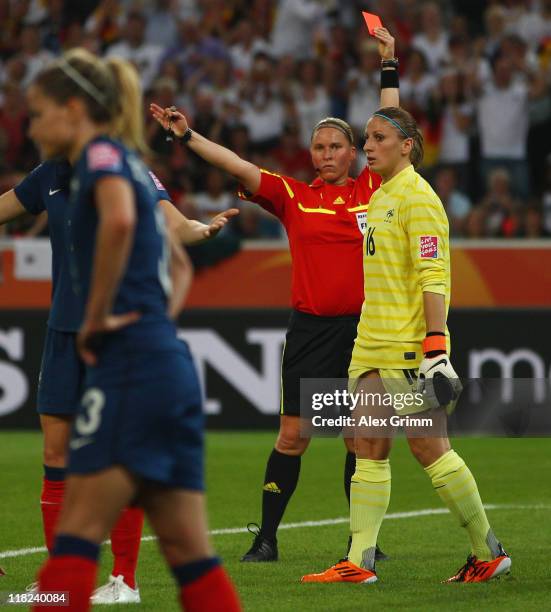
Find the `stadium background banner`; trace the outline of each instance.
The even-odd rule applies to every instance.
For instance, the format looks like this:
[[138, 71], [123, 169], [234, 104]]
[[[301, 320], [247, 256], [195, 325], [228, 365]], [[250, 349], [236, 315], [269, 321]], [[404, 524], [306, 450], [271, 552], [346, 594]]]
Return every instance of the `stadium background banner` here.
[[[551, 307], [551, 244], [549, 240], [530, 241], [484, 240], [476, 241], [461, 240], [452, 243], [452, 307], [460, 308], [519, 307]], [[264, 242], [266, 248], [259, 248], [258, 242], [252, 242], [235, 255], [214, 266], [202, 270], [197, 274], [187, 304], [189, 308], [289, 308], [291, 261], [288, 249]], [[0, 308], [48, 308], [50, 300], [49, 266], [44, 266], [44, 249], [49, 248], [48, 239], [18, 240], [13, 248], [1, 252]]]
[[[205, 405], [209, 427], [219, 429], [241, 429], [270, 428], [277, 425], [280, 387], [280, 361], [289, 311], [284, 309], [192, 309], [186, 311], [180, 321], [181, 336], [190, 344], [205, 391]], [[551, 310], [543, 309], [455, 309], [450, 313], [449, 324], [453, 339], [453, 363], [460, 376], [472, 378], [489, 377], [506, 377], [547, 378], [551, 376], [551, 347], [545, 330], [551, 329]], [[36, 391], [47, 314], [46, 310], [4, 310], [0, 315], [0, 429], [38, 428], [38, 419], [35, 411]]]

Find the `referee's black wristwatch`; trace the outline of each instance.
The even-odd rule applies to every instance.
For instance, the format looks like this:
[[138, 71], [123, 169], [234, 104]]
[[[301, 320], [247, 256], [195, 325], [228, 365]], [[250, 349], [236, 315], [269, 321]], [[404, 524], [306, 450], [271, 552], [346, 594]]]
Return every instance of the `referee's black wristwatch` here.
[[183, 145], [187, 143], [191, 138], [193, 134], [193, 131], [188, 127], [182, 136], [177, 137], [179, 143]]

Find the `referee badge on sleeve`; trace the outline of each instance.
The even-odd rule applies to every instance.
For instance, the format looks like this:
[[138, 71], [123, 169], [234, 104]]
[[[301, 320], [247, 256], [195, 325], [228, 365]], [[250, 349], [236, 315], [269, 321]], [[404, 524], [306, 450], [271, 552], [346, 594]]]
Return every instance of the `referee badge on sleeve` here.
[[420, 236], [420, 258], [438, 258], [438, 236]]

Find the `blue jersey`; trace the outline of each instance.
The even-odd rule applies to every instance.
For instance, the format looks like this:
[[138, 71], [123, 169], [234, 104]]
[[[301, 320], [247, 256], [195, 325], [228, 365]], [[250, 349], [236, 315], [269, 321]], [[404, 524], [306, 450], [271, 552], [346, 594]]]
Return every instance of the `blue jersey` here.
[[140, 312], [142, 318], [131, 328], [138, 328], [149, 322], [168, 322], [167, 311], [167, 301], [170, 290], [169, 261], [169, 246], [167, 241], [163, 210], [157, 206], [158, 191], [142, 161], [117, 141], [101, 136], [87, 144], [75, 166], [70, 185], [70, 196], [67, 214], [68, 241], [73, 287], [83, 310], [89, 294], [98, 222], [98, 216], [94, 199], [95, 184], [106, 176], [121, 177], [130, 184], [133, 192], [136, 212], [136, 227], [128, 263], [119, 284], [113, 307], [113, 313]]
[[[52, 304], [48, 322], [49, 327], [58, 331], [76, 332], [82, 321], [82, 306], [72, 287], [67, 243], [66, 216], [69, 193], [69, 181], [72, 171], [71, 167], [67, 161], [46, 161], [36, 168], [15, 187], [14, 192], [19, 201], [29, 213], [37, 215], [44, 211], [48, 213], [49, 232], [52, 249]], [[170, 201], [170, 197], [155, 174], [148, 172], [156, 190], [156, 200], [166, 199]]]

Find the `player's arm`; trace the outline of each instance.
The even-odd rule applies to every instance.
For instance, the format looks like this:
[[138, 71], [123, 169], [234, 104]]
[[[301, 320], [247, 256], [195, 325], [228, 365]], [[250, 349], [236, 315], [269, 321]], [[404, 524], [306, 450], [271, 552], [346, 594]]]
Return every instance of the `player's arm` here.
[[409, 199], [400, 220], [409, 240], [411, 261], [422, 293], [426, 328], [426, 336], [422, 343], [423, 359], [419, 367], [418, 382], [418, 392], [423, 393], [426, 405], [431, 408], [447, 405], [458, 397], [462, 387], [458, 377], [450, 362], [447, 345], [446, 332], [446, 295], [449, 282], [449, 232], [447, 218], [442, 204], [428, 193], [418, 192]]
[[0, 224], [4, 224], [26, 213], [26, 209], [16, 196], [15, 191], [12, 189], [0, 196]]
[[184, 215], [168, 200], [160, 200], [159, 204], [164, 210], [168, 226], [172, 234], [179, 243], [186, 245], [193, 245], [214, 238], [233, 216], [239, 214], [239, 209], [232, 208], [222, 212], [215, 216], [208, 225], [195, 220], [190, 220]]
[[[209, 140], [195, 131], [191, 131], [191, 137], [187, 142], [189, 148], [207, 162], [231, 175], [239, 181], [249, 193], [256, 193], [259, 189], [261, 178], [260, 169], [255, 165], [241, 158], [234, 152]], [[150, 104], [151, 115], [167, 130], [171, 130], [177, 137], [182, 137], [189, 128], [186, 117], [173, 107], [164, 109], [155, 104]]]
[[127, 265], [135, 230], [136, 218], [134, 195], [130, 184], [124, 179], [118, 176], [107, 176], [100, 179], [95, 186], [95, 201], [98, 217], [98, 225], [89, 297], [85, 310], [85, 318], [79, 333], [77, 343], [81, 357], [89, 366], [97, 363], [94, 351], [94, 340], [100, 334], [115, 331], [137, 320], [140, 316], [138, 312], [133, 312], [116, 315], [111, 314], [117, 289]]
[[[381, 85], [380, 104], [381, 108], [388, 107], [399, 107], [399, 86], [397, 66], [385, 65], [383, 64], [381, 68]], [[378, 43], [378, 48], [382, 61], [395, 59], [395, 39], [390, 34], [386, 28], [378, 28], [374, 30], [374, 35]]]
[[171, 318], [175, 319], [181, 311], [192, 284], [194, 271], [192, 262], [179, 241], [169, 229], [169, 238], [171, 251], [170, 262], [170, 267], [172, 290], [169, 301], [168, 308], [168, 313]]
[[433, 408], [444, 406], [457, 399], [462, 389], [462, 385], [457, 374], [451, 364], [447, 351], [445, 328], [446, 315], [445, 296], [441, 294], [425, 291], [423, 295], [423, 302], [427, 333], [422, 345], [424, 358], [419, 366], [418, 385], [418, 391], [423, 393], [428, 407]]
[[446, 315], [445, 298], [444, 294], [434, 293], [430, 291], [424, 291], [423, 296], [424, 312], [427, 331], [436, 332], [445, 335]]

